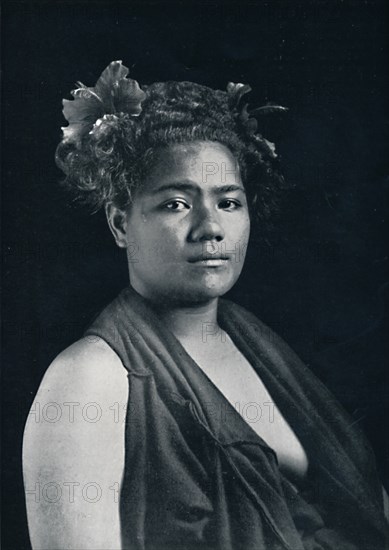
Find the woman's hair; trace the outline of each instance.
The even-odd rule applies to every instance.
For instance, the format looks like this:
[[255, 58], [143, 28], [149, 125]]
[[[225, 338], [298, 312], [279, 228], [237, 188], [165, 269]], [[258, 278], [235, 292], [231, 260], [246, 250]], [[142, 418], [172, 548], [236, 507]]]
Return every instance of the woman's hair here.
[[[72, 92], [75, 100], [64, 100], [64, 113], [71, 125], [64, 129], [64, 137], [56, 150], [56, 162], [66, 175], [64, 182], [75, 198], [96, 211], [111, 201], [123, 209], [130, 205], [136, 190], [140, 187], [151, 170], [162, 149], [172, 144], [199, 141], [215, 141], [227, 146], [237, 160], [248, 198], [251, 214], [266, 226], [270, 226], [273, 213], [277, 210], [281, 193], [286, 184], [279, 170], [277, 156], [274, 151], [274, 146], [257, 132], [257, 121], [247, 111], [247, 105], [239, 106], [240, 98], [251, 88], [247, 85], [229, 83], [227, 91], [216, 90], [193, 82], [159, 82], [139, 88], [136, 82], [123, 78], [115, 80], [133, 84], [132, 89], [135, 98], [127, 112], [115, 113], [112, 104], [104, 109], [96, 101], [98, 84], [109, 68], [121, 62], [113, 62], [103, 73], [95, 88], [88, 88], [80, 83], [81, 87]], [[94, 116], [84, 110], [88, 102], [99, 109]], [[129, 71], [120, 65], [124, 75]], [[112, 90], [119, 87], [113, 81]], [[284, 108], [269, 106], [271, 110]], [[134, 110], [134, 102], [137, 98], [137, 103]]]

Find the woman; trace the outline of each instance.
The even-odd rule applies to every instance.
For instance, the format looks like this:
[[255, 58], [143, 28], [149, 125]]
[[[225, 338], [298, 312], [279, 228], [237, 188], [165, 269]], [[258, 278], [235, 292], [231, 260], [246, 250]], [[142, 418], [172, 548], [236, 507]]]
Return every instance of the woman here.
[[276, 106], [249, 111], [240, 101], [250, 87], [229, 83], [226, 93], [188, 82], [155, 83], [141, 90], [119, 61], [107, 66], [93, 89], [79, 83], [72, 101], [64, 100], [64, 114], [69, 123], [57, 151], [57, 163], [65, 172], [67, 185], [95, 209], [103, 206], [116, 244], [127, 251], [130, 285], [102, 311], [80, 340], [61, 353], [49, 367], [32, 407], [43, 412], [39, 422], [28, 420], [24, 441], [24, 474], [27, 497], [35, 486], [34, 498], [27, 498], [29, 529], [33, 548], [281, 549], [383, 549], [385, 532], [381, 489], [370, 447], [347, 415], [281, 339], [243, 308], [220, 298], [236, 283], [242, 268], [250, 230], [250, 219], [255, 215], [267, 226], [283, 185], [273, 145], [257, 133], [257, 115]]

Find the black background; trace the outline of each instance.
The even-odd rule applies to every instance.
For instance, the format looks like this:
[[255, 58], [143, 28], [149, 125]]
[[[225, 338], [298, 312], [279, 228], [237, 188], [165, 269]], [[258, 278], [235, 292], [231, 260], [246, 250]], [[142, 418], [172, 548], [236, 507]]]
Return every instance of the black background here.
[[3, 2], [2, 64], [3, 270], [3, 548], [28, 548], [20, 459], [23, 426], [42, 375], [55, 355], [78, 337], [91, 318], [127, 283], [126, 260], [115, 247], [101, 214], [92, 217], [66, 204], [66, 197], [57, 182], [62, 178], [52, 159], [64, 124], [60, 106], [78, 79], [91, 87], [110, 60], [121, 59], [140, 84], [161, 80], [189, 80], [224, 89], [228, 81], [248, 83], [254, 88], [249, 101], [253, 107], [271, 100], [289, 107], [288, 115], [279, 124], [268, 128], [268, 137], [277, 141], [287, 178], [296, 185], [282, 213], [279, 230], [270, 247], [258, 246], [260, 228], [254, 234], [245, 272], [231, 295], [281, 334], [338, 397], [367, 434], [375, 450], [383, 479], [387, 482], [388, 439], [388, 410], [385, 404], [388, 383], [385, 303], [387, 299], [387, 124], [388, 116], [386, 67], [388, 62], [387, 13], [384, 1], [283, 1], [230, 4], [203, 2], [192, 4], [92, 2]]

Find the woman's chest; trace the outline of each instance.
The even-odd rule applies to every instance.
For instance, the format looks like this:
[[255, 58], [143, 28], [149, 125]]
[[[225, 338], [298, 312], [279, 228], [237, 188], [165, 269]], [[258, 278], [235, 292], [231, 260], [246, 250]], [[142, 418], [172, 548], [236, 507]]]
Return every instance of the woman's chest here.
[[[205, 348], [200, 351], [190, 350], [192, 356], [202, 370], [228, 402], [259, 437], [265, 441], [276, 453], [281, 470], [294, 479], [302, 479], [308, 471], [308, 459], [303, 447], [284, 415], [282, 414], [273, 398], [253, 368], [247, 360], [232, 342], [224, 342], [224, 346], [219, 349], [212, 347], [208, 354]], [[220, 416], [222, 422], [228, 422], [230, 417], [229, 413]]]

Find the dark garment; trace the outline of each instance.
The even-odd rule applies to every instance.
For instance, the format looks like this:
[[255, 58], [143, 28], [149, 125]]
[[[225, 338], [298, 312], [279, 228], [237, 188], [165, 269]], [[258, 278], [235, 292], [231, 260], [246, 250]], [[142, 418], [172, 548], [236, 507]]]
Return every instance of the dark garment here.
[[86, 332], [88, 336], [97, 335], [104, 339], [119, 356], [128, 372], [129, 394], [126, 422], [125, 469], [120, 498], [120, 509], [123, 547], [131, 549], [306, 550], [377, 550], [385, 548], [381, 485], [376, 474], [373, 453], [364, 437], [326, 389], [283, 341], [254, 316], [242, 308], [226, 300], [219, 302], [219, 322], [256, 371], [304, 447], [310, 464], [305, 487], [298, 491], [280, 472], [275, 453], [249, 426], [196, 364], [171, 332], [159, 319], [148, 302], [130, 288], [126, 288], [99, 316]]

